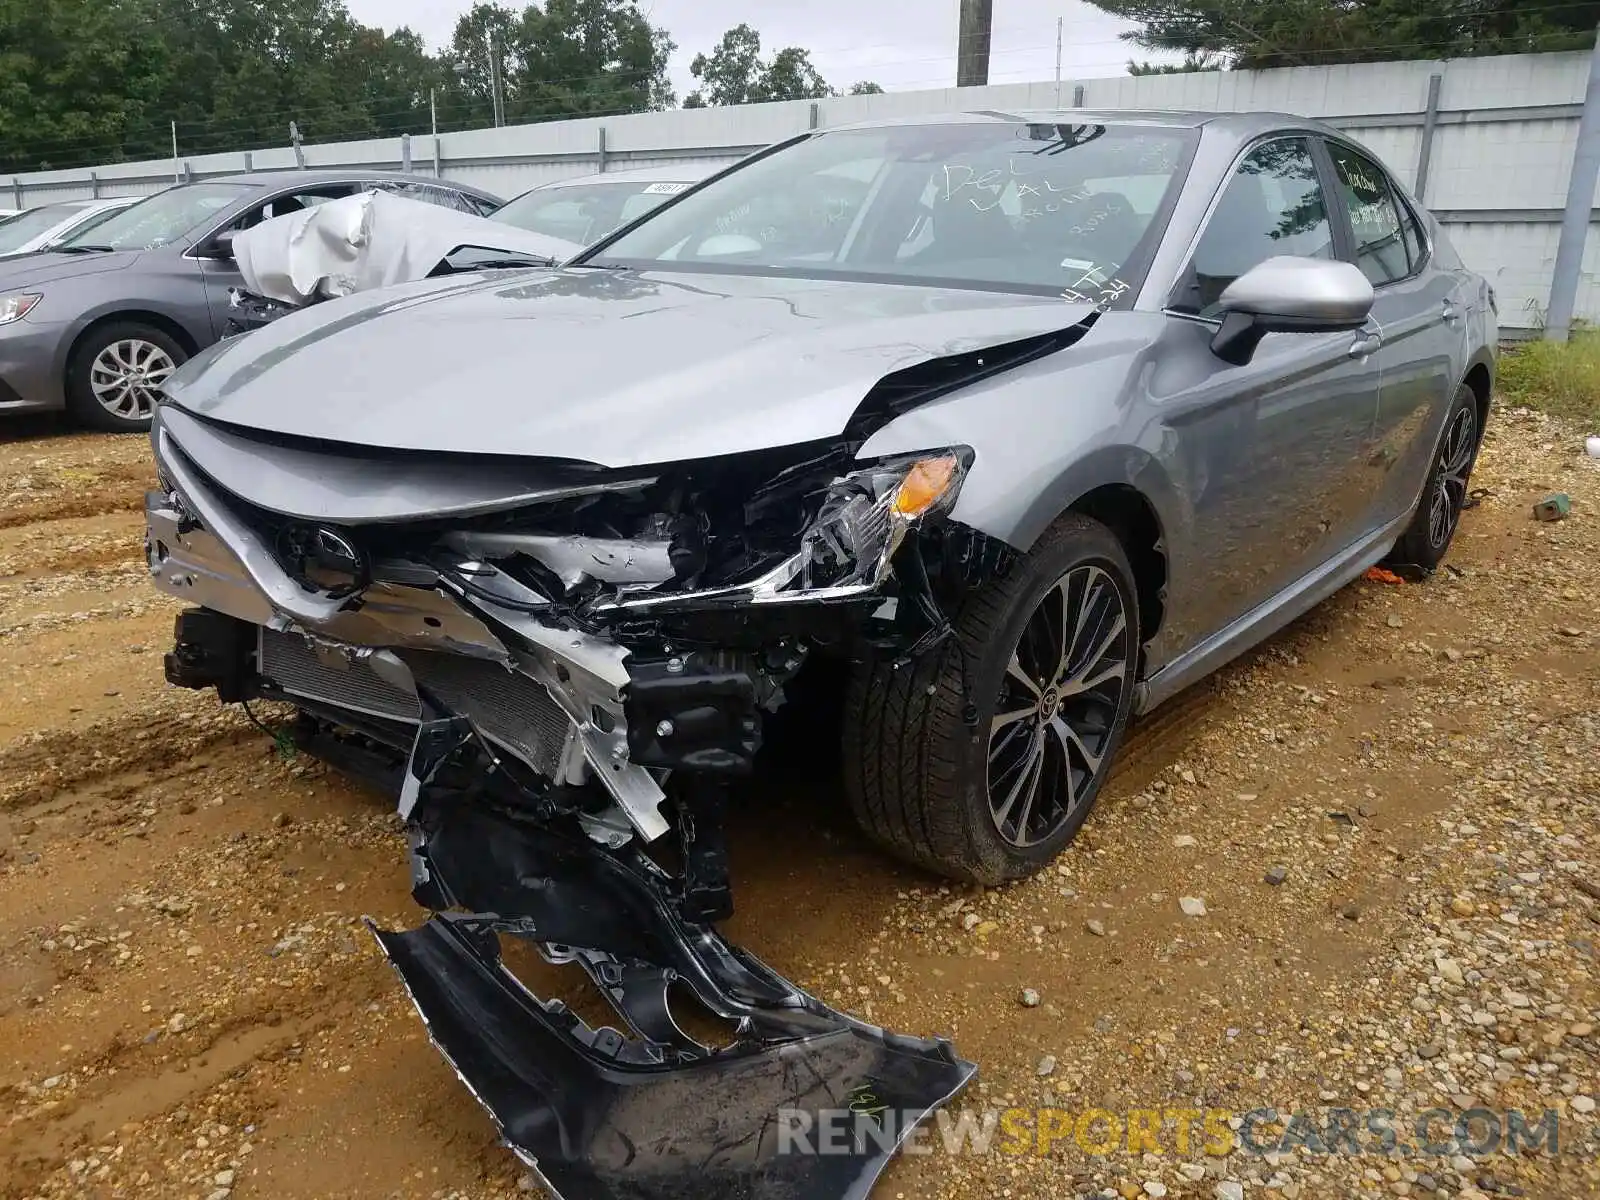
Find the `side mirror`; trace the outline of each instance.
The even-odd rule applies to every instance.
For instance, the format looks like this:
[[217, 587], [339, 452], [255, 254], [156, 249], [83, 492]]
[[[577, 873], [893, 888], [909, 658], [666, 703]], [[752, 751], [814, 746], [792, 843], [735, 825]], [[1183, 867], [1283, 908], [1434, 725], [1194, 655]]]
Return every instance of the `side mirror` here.
[[1353, 264], [1339, 261], [1282, 256], [1266, 260], [1233, 281], [1218, 299], [1224, 320], [1211, 342], [1211, 350], [1230, 365], [1248, 364], [1263, 337], [1270, 332], [1335, 332], [1359, 329], [1369, 317], [1375, 295], [1369, 279]]
[[233, 260], [235, 256], [233, 247], [233, 243], [237, 230], [224, 229], [213, 236], [207, 244], [203, 252], [202, 257], [220, 260]]

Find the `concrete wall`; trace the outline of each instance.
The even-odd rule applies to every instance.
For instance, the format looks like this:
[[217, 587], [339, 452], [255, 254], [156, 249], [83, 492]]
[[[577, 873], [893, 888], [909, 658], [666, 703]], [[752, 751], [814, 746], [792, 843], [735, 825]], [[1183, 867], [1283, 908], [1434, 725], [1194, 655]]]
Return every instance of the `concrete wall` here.
[[[1062, 107], [1285, 111], [1325, 119], [1367, 144], [1441, 217], [1465, 260], [1495, 282], [1505, 327], [1535, 328], [1543, 321], [1590, 58], [1581, 52], [1465, 59], [1065, 81], [1058, 96]], [[540, 183], [598, 170], [663, 164], [687, 158], [715, 166], [805, 129], [893, 115], [990, 108], [1051, 108], [1057, 104], [1057, 86], [1047, 82], [909, 92], [563, 121], [408, 139], [412, 169], [478, 185], [508, 197]], [[93, 195], [144, 194], [168, 186], [178, 174], [194, 177], [296, 166], [294, 150], [281, 148], [32, 174], [0, 181], [0, 204], [20, 205]], [[405, 138], [304, 146], [306, 166], [400, 168], [408, 151]], [[1589, 238], [1577, 300], [1577, 316], [1600, 323], [1600, 239]]]

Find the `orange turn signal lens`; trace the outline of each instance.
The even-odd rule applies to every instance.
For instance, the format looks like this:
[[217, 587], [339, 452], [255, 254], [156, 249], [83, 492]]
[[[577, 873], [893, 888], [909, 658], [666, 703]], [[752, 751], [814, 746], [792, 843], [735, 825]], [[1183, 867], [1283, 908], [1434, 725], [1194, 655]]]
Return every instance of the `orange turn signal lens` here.
[[913, 465], [898, 489], [893, 502], [894, 511], [903, 517], [914, 518], [922, 515], [935, 505], [950, 489], [955, 480], [958, 466], [956, 458], [951, 454], [920, 460]]

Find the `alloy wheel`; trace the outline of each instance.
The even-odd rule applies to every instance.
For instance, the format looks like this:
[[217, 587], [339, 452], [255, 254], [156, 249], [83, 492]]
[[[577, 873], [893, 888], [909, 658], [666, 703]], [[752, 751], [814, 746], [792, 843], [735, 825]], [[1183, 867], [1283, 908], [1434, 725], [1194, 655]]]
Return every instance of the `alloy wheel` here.
[[991, 817], [1000, 836], [1017, 847], [1033, 846], [1048, 839], [1080, 812], [1103, 768], [1128, 678], [1128, 618], [1120, 588], [1108, 572], [1096, 565], [1079, 565], [1068, 572], [1047, 591], [1027, 621], [1007, 667], [989, 736], [987, 779]]
[[1476, 423], [1472, 407], [1466, 406], [1458, 411], [1443, 439], [1429, 513], [1429, 542], [1434, 551], [1441, 550], [1450, 540], [1465, 502], [1475, 445]]
[[97, 354], [90, 366], [89, 384], [96, 401], [108, 412], [120, 418], [131, 420], [145, 419], [152, 415], [160, 387], [177, 367], [169, 353], [157, 344], [140, 338], [125, 338], [110, 343]]

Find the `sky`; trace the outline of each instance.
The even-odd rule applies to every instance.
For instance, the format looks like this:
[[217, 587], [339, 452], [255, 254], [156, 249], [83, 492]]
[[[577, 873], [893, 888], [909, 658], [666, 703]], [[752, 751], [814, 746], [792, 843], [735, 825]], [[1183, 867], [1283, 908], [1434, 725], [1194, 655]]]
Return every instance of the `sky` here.
[[[746, 21], [761, 34], [764, 55], [791, 44], [808, 49], [825, 80], [840, 90], [859, 80], [871, 80], [892, 91], [954, 85], [958, 0], [676, 0], [638, 0], [653, 25], [666, 28], [678, 45], [672, 64], [673, 81], [680, 98], [696, 86], [687, 66], [696, 53], [710, 51], [725, 30]], [[1051, 80], [1055, 72], [1057, 18], [1064, 18], [1062, 76], [1067, 80], [1122, 74], [1129, 58], [1151, 57], [1116, 36], [1130, 26], [1080, 0], [994, 0], [990, 83]], [[470, 0], [345, 0], [350, 11], [360, 22], [389, 29], [409, 25], [436, 50], [450, 40], [457, 16], [470, 6]]]

